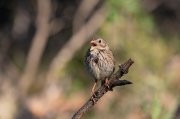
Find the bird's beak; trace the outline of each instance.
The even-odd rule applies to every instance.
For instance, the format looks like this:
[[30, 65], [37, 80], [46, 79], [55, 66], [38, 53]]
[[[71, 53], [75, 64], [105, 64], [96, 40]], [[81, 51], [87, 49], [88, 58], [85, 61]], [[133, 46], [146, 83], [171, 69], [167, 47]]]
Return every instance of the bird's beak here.
[[90, 50], [92, 50], [96, 49], [96, 47], [94, 47], [98, 45], [94, 42], [96, 41], [91, 41], [91, 46]]
[[98, 45], [94, 42], [96, 41], [91, 41], [91, 45], [93, 46], [97, 46]]

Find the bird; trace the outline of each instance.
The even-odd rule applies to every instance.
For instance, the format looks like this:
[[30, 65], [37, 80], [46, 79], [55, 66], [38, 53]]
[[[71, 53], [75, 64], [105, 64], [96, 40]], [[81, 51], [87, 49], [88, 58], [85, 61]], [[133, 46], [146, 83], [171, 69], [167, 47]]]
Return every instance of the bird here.
[[113, 73], [115, 69], [115, 58], [112, 51], [110, 49], [106, 41], [99, 37], [96, 38], [93, 38], [90, 43], [91, 43], [91, 47], [87, 50], [85, 57], [85, 63], [86, 69], [93, 78], [94, 78], [95, 82], [91, 90], [91, 97], [94, 102], [95, 102], [93, 96], [93, 95], [97, 96], [94, 94], [94, 90], [97, 83], [97, 81], [101, 81], [101, 86], [105, 84], [109, 89], [109, 79], [110, 77]]

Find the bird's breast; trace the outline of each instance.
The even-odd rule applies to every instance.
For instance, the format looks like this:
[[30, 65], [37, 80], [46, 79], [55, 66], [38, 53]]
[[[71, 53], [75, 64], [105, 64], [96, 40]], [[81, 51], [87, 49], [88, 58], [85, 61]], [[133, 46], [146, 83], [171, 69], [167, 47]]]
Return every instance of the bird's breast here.
[[98, 79], [100, 79], [100, 70], [97, 64], [93, 61], [95, 63], [91, 64], [94, 66], [91, 67], [95, 78]]
[[89, 72], [95, 79], [100, 80], [104, 80], [107, 76], [107, 78], [113, 73], [114, 67], [114, 66], [111, 60], [109, 60], [109, 58], [107, 54], [102, 54], [107, 52], [101, 52], [97, 51], [99, 52], [93, 51], [89, 51], [89, 55], [87, 55], [86, 63], [86, 67]]

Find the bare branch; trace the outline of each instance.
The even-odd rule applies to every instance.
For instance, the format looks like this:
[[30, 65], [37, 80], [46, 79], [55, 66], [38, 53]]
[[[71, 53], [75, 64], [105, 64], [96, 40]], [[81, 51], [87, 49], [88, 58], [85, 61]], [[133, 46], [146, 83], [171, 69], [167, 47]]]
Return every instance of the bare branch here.
[[[134, 62], [134, 61], [132, 58], [130, 59], [123, 64], [119, 66], [119, 70], [109, 79], [109, 86], [111, 91], [115, 86], [121, 86], [129, 84], [133, 84], [129, 81], [125, 80], [119, 80], [119, 77], [120, 79], [123, 75], [128, 73], [129, 68]], [[103, 95], [109, 91], [108, 87], [105, 85], [101, 86], [98, 90], [95, 91], [95, 95], [97, 96], [93, 96], [94, 100], [96, 101], [94, 102], [91, 98], [78, 110], [80, 111], [78, 111], [73, 115], [72, 119], [81, 119], [84, 115], [86, 113], [90, 110]]]
[[73, 33], [76, 33], [79, 29], [80, 28], [81, 28], [83, 24], [84, 24], [86, 20], [94, 9], [97, 4], [98, 4], [100, 0], [90, 0], [92, 1], [87, 0], [83, 0], [80, 5], [75, 14], [73, 22]]
[[59, 74], [59, 73], [66, 64], [73, 56], [76, 51], [85, 44], [85, 43], [98, 29], [104, 21], [106, 17], [106, 13], [104, 11], [104, 6], [103, 6], [96, 11], [88, 22], [84, 24], [83, 25], [80, 30], [71, 37], [68, 42], [64, 45], [62, 49], [52, 61], [50, 65], [50, 68], [47, 76], [48, 80], [48, 81], [52, 81], [58, 79], [57, 74]]
[[23, 91], [27, 91], [26, 90], [29, 86], [33, 80], [32, 80], [37, 71], [38, 66], [42, 55], [44, 51], [46, 45], [50, 32], [51, 29], [49, 29], [50, 25], [49, 21], [51, 17], [52, 12], [51, 9], [52, 9], [51, 2], [50, 0], [38, 0], [38, 12], [37, 16], [36, 23], [37, 30], [35, 35], [32, 41], [32, 45], [31, 46], [27, 57], [27, 61], [25, 67], [25, 71], [22, 76], [21, 79], [20, 84], [19, 84]]

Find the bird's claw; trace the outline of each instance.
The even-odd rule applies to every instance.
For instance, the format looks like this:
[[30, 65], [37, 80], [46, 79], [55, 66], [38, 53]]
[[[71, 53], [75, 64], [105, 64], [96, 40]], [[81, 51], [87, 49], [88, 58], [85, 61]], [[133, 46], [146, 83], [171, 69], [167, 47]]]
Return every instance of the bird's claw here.
[[113, 89], [111, 87], [110, 89], [109, 82], [108, 78], [106, 78], [105, 83], [105, 84], [108, 88], [109, 91], [113, 91]]
[[95, 91], [91, 91], [91, 98], [94, 103], [96, 103], [95, 99], [93, 98], [96, 97], [97, 97], [95, 93], [93, 92]]

